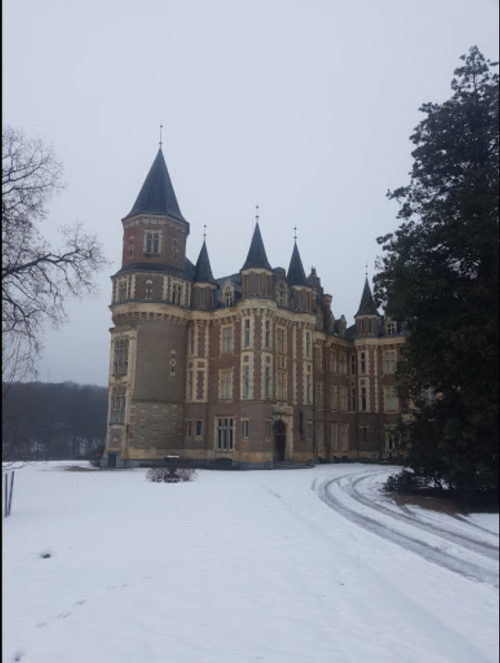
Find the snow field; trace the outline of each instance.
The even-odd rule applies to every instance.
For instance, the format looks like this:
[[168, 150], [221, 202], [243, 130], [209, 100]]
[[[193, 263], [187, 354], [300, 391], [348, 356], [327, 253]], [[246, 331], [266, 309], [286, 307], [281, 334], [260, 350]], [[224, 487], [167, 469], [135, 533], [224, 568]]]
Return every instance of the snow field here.
[[[240, 472], [199, 471], [195, 482], [180, 484], [156, 484], [145, 481], [145, 471], [64, 472], [64, 463], [39, 463], [17, 470], [12, 515], [3, 521], [3, 653], [6, 663], [18, 659], [26, 663], [243, 663], [251, 660], [272, 663], [483, 663], [498, 661], [498, 590], [488, 582], [477, 582], [431, 562], [351, 521], [319, 498], [320, 487], [343, 476], [344, 488], [349, 489], [351, 477], [364, 497], [392, 508], [377, 490], [384, 477], [377, 466], [333, 465], [306, 470]], [[470, 523], [431, 513], [428, 519], [449, 528], [457, 523], [462, 533], [480, 543], [495, 544], [495, 517], [483, 514]], [[389, 528], [407, 525], [379, 511], [370, 515]], [[368, 508], [339, 489], [340, 498], [357, 514]], [[434, 545], [433, 534], [416, 528], [411, 534]], [[488, 559], [488, 572], [494, 572], [494, 560]], [[481, 554], [468, 551], [474, 558], [483, 563]]]

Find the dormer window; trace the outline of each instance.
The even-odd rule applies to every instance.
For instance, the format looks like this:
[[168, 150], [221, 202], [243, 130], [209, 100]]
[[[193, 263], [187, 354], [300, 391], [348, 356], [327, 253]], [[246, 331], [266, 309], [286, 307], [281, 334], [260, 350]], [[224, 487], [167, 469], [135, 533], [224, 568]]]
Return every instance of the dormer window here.
[[397, 330], [396, 323], [392, 322], [388, 322], [387, 325], [387, 334], [388, 336], [392, 336], [395, 335]]
[[227, 284], [224, 289], [223, 293], [223, 297], [224, 305], [228, 307], [229, 307], [233, 306], [234, 302], [234, 292], [232, 286], [229, 284]]
[[279, 287], [278, 296], [278, 304], [281, 308], [286, 306], [286, 291], [285, 287], [282, 283]]

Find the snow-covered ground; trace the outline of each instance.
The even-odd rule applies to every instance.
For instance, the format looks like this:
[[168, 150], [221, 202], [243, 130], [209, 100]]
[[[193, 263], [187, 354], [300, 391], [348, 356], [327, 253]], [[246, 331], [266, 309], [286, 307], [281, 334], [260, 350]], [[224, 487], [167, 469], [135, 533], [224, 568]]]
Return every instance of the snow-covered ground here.
[[241, 472], [200, 471], [194, 483], [155, 484], [145, 481], [145, 470], [68, 472], [63, 468], [71, 463], [38, 463], [16, 471], [12, 516], [3, 519], [3, 660], [7, 663], [238, 663], [261, 661], [268, 663], [497, 663], [498, 657], [498, 516], [483, 514], [460, 518], [408, 506], [398, 507], [378, 490], [391, 468], [355, 464], [322, 466], [303, 470]]

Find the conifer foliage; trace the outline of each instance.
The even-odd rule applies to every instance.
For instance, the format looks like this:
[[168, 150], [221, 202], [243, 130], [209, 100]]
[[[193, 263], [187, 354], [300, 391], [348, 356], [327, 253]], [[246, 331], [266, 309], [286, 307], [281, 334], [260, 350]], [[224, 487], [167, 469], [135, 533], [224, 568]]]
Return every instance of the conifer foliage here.
[[497, 64], [489, 61], [475, 45], [463, 56], [451, 84], [453, 96], [442, 104], [426, 103], [420, 109], [426, 116], [415, 129], [411, 139], [415, 146], [409, 185], [388, 193], [388, 198], [398, 201], [401, 224], [396, 232], [377, 239], [384, 252], [379, 261], [380, 271], [375, 278], [375, 295], [390, 317], [407, 322], [410, 335], [404, 351], [406, 361], [400, 365], [400, 394], [415, 405], [415, 415], [405, 427], [408, 466], [419, 476], [460, 489], [498, 488], [498, 321], [498, 287], [499, 265], [498, 242], [499, 198], [498, 184], [499, 130], [499, 98]]

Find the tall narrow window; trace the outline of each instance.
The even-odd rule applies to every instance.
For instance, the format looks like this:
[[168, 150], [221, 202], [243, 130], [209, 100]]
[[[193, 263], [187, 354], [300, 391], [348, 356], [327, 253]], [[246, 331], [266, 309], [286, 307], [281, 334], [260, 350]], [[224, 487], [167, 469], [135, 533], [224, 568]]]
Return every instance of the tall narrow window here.
[[367, 409], [367, 390], [365, 386], [361, 386], [360, 401], [360, 407], [361, 411], [366, 411]]
[[219, 418], [217, 421], [217, 449], [227, 451], [233, 450], [234, 446], [234, 418]]
[[387, 334], [388, 336], [392, 336], [396, 334], [397, 328], [395, 323], [393, 322], [388, 322], [387, 325]]
[[305, 354], [307, 358], [311, 358], [312, 354], [311, 333], [306, 331], [305, 336]]
[[146, 296], [146, 300], [151, 300], [152, 298], [152, 282], [151, 280], [147, 280], [146, 283], [146, 293], [145, 291]]
[[231, 353], [233, 350], [233, 328], [228, 326], [224, 326], [226, 327], [222, 327], [222, 353]]
[[243, 334], [243, 343], [244, 347], [249, 347], [250, 345], [250, 321], [249, 317], [244, 319]]
[[243, 366], [242, 389], [242, 396], [244, 399], [248, 399], [250, 394], [250, 368], [247, 364]]
[[361, 352], [360, 355], [360, 373], [362, 374], [366, 373], [366, 354], [365, 352]]
[[203, 421], [201, 420], [196, 420], [195, 423], [195, 433], [196, 437], [201, 437], [202, 435], [203, 425]]
[[173, 304], [178, 306], [181, 304], [182, 292], [182, 285], [178, 284], [179, 283], [174, 283], [172, 289], [172, 302]]
[[195, 353], [195, 331], [192, 327], [189, 331], [189, 354], [194, 355]]
[[312, 404], [312, 379], [310, 374], [306, 375], [306, 404]]
[[278, 328], [277, 329], [277, 352], [280, 354], [285, 354], [285, 329], [281, 327], [280, 327]]
[[205, 290], [204, 288], [200, 288], [199, 291], [199, 306], [200, 308], [204, 308], [205, 306]]
[[128, 297], [128, 283], [127, 279], [124, 279], [119, 282], [118, 289], [118, 298], [119, 302], [123, 302], [127, 301]]
[[112, 388], [110, 408], [110, 424], [117, 423], [119, 424], [124, 423], [125, 419], [126, 397], [125, 387], [118, 386]]
[[385, 374], [391, 374], [395, 373], [396, 369], [396, 351], [384, 352], [384, 370]]
[[351, 390], [351, 411], [356, 411], [356, 390], [357, 389], [353, 388]]
[[271, 323], [269, 320], [265, 320], [264, 327], [264, 347], [268, 349], [269, 347], [270, 349], [271, 341]]
[[232, 370], [220, 370], [220, 400], [230, 400], [232, 397]]
[[129, 342], [128, 338], [122, 338], [116, 340], [114, 348], [114, 361], [113, 365], [114, 371], [114, 375], [126, 375], [128, 371], [128, 360]]
[[265, 367], [264, 380], [264, 398], [268, 400], [271, 396], [271, 369], [270, 365]]
[[356, 358], [354, 354], [352, 355], [351, 356], [351, 373], [353, 376], [356, 372]]
[[281, 308], [286, 306], [286, 293], [285, 286], [281, 284], [279, 287], [278, 294], [278, 304]]
[[281, 401], [286, 401], [286, 373], [281, 370], [277, 372], [277, 399]]
[[249, 436], [249, 420], [247, 419], [243, 419], [242, 422], [242, 438], [248, 438]]
[[261, 283], [260, 274], [256, 273], [258, 274], [255, 274], [255, 294], [260, 295], [261, 293]]
[[172, 251], [172, 258], [175, 263], [177, 260], [178, 255], [179, 251], [178, 246], [178, 240], [174, 238], [173, 240]]
[[234, 300], [233, 292], [232, 287], [228, 285], [224, 291], [224, 300], [225, 306], [229, 307], [233, 306]]
[[129, 239], [128, 246], [128, 257], [131, 258], [133, 257], [134, 253], [134, 238], [132, 235]]

